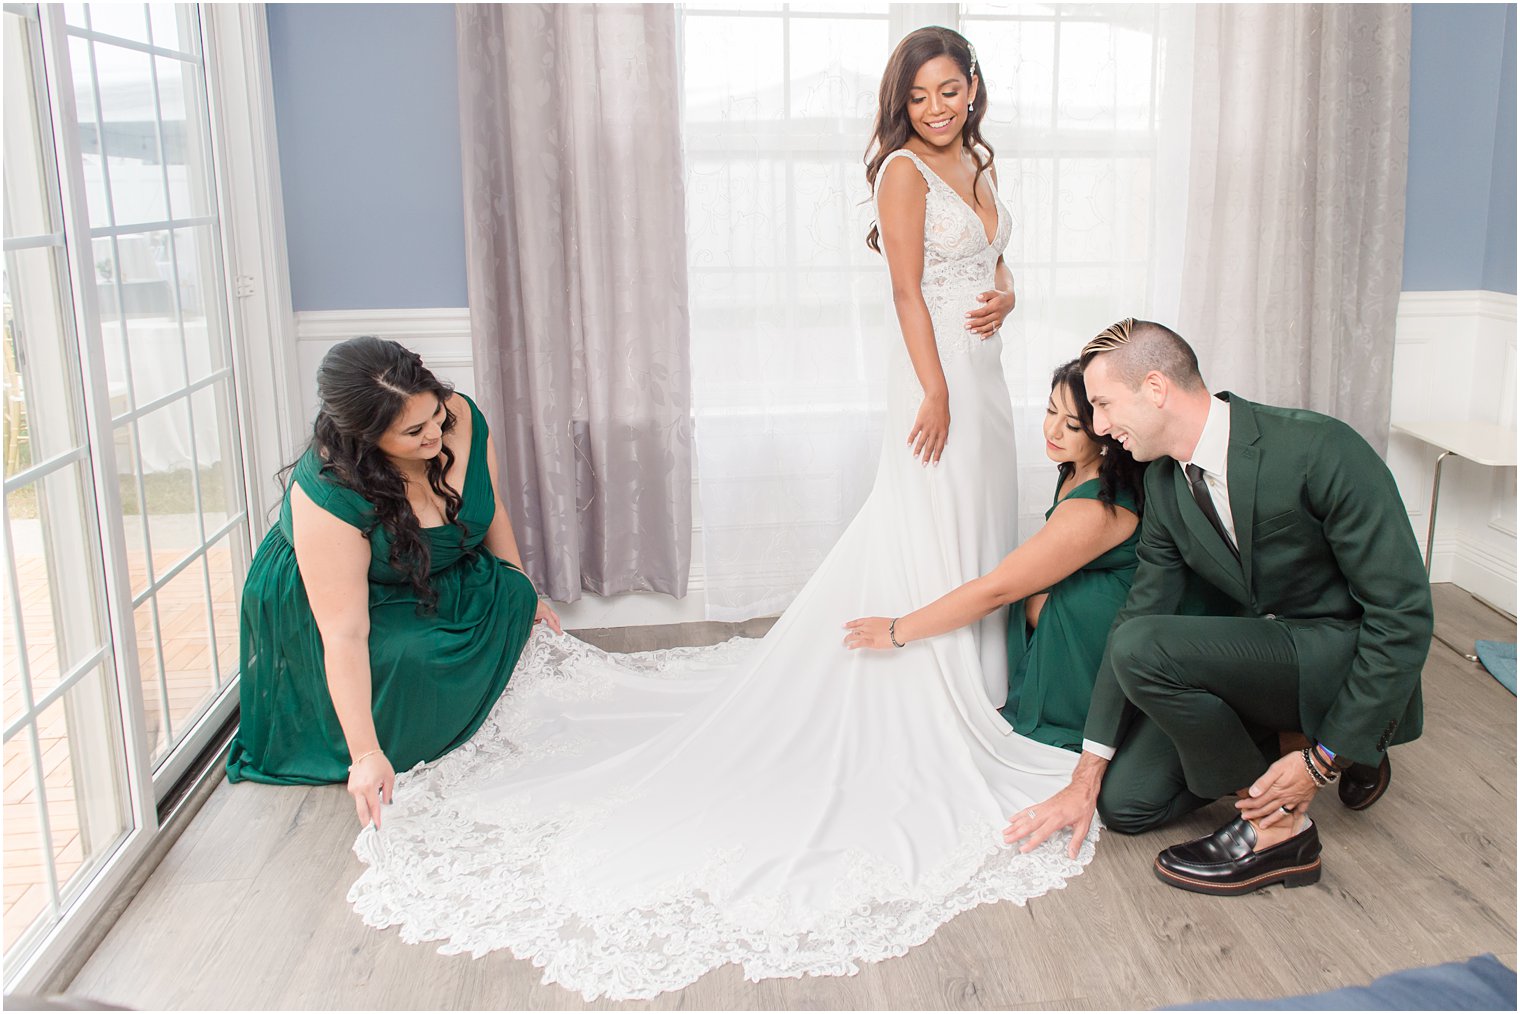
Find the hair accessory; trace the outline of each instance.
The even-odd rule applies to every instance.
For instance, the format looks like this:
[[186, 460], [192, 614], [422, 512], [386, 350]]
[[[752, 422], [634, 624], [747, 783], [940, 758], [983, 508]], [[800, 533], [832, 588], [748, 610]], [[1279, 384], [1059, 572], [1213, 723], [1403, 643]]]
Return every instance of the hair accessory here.
[[969, 70], [972, 75], [978, 74], [978, 60], [974, 46], [968, 40], [967, 45], [970, 58], [970, 63]]

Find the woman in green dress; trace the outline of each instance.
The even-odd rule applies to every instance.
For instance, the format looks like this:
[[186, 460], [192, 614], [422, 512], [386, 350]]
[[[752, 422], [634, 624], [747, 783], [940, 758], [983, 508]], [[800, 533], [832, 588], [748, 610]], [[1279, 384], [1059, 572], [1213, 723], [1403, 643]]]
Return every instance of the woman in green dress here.
[[546, 622], [558, 632], [559, 618], [538, 597], [524, 572], [511, 524], [497, 493], [496, 462], [485, 420], [471, 400], [438, 380], [414, 353], [395, 342], [364, 336], [340, 343], [325, 356], [317, 374], [320, 405], [310, 446], [290, 470], [277, 526], [270, 530], [253, 559], [242, 597], [240, 724], [227, 764], [228, 780], [288, 784], [347, 782], [360, 822], [380, 824], [382, 802], [390, 802], [397, 770], [435, 759], [470, 739], [502, 693], [535, 623]]
[[1127, 596], [1135, 568], [1144, 465], [1134, 460], [1115, 439], [1097, 436], [1078, 361], [1073, 360], [1055, 370], [1044, 428], [1046, 454], [1059, 465], [1055, 499], [1042, 529], [1007, 556], [991, 573], [968, 582], [925, 607], [897, 618], [869, 617], [847, 622], [846, 647], [889, 649], [965, 626], [1002, 607], [1011, 608], [1008, 639], [1010, 687], [1002, 713], [1018, 734], [1079, 753], [1093, 685], [1111, 625]]

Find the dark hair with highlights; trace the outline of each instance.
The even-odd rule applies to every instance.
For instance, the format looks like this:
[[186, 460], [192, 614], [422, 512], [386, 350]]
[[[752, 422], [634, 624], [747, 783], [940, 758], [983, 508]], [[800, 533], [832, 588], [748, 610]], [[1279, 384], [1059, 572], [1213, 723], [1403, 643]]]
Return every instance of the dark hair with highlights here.
[[[938, 26], [918, 29], [904, 37], [894, 51], [883, 74], [879, 90], [878, 107], [872, 137], [865, 154], [867, 180], [873, 195], [882, 165], [890, 154], [904, 147], [914, 132], [907, 110], [915, 78], [925, 63], [937, 57], [949, 56], [965, 76], [968, 87], [980, 78], [976, 56], [970, 44], [960, 33]], [[980, 204], [979, 179], [992, 164], [994, 151], [979, 132], [986, 113], [989, 92], [980, 86], [974, 108], [969, 111], [962, 132], [962, 145], [971, 155], [977, 167], [972, 186], [973, 200]], [[879, 226], [873, 222], [866, 239], [867, 247], [880, 253]]]
[[[342, 342], [326, 353], [316, 374], [320, 403], [309, 447], [317, 453], [323, 472], [373, 504], [375, 520], [390, 535], [390, 564], [407, 577], [418, 599], [420, 612], [431, 612], [438, 599], [429, 582], [430, 548], [408, 498], [404, 477], [377, 444], [412, 396], [433, 393], [446, 408], [442, 432], [452, 432], [457, 419], [446, 405], [454, 390], [425, 367], [420, 356], [396, 342], [365, 335]], [[456, 457], [446, 443], [425, 466], [430, 489], [443, 500], [446, 524], [457, 524], [463, 498], [444, 479]], [[363, 532], [368, 539], [373, 527]]]
[[[1095, 433], [1093, 407], [1087, 397], [1080, 360], [1074, 359], [1057, 367], [1052, 376], [1052, 391], [1063, 384], [1076, 407], [1079, 423], [1084, 433], [1103, 450], [1099, 466], [1099, 499], [1111, 513], [1115, 510], [1116, 495], [1127, 490], [1135, 500], [1137, 514], [1143, 507], [1144, 496], [1143, 481], [1146, 464], [1138, 461], [1114, 438]], [[1075, 470], [1074, 463], [1064, 462], [1058, 466], [1063, 480]]]

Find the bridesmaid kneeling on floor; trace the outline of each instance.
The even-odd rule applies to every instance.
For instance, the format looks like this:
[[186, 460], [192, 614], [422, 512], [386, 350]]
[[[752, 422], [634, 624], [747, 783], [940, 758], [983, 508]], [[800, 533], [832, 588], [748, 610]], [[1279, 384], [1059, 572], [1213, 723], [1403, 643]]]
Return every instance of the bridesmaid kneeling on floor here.
[[560, 630], [559, 620], [526, 578], [510, 521], [497, 493], [496, 461], [485, 420], [473, 401], [438, 380], [415, 353], [392, 341], [363, 336], [339, 344], [324, 357], [318, 372], [319, 409], [310, 446], [290, 470], [277, 526], [270, 530], [252, 561], [242, 600], [240, 726], [227, 763], [228, 780], [288, 784], [347, 783], [361, 823], [381, 822], [381, 804], [391, 799], [396, 771], [438, 758], [467, 741], [478, 729], [505, 688], [535, 622]]
[[1008, 636], [1010, 687], [1002, 714], [1019, 734], [1050, 745], [1080, 753], [1089, 703], [1110, 627], [1127, 597], [1136, 567], [1144, 468], [1113, 437], [1097, 436], [1078, 361], [1072, 360], [1054, 371], [1044, 430], [1046, 455], [1058, 464], [1058, 485], [1045, 527], [1007, 556], [991, 573], [972, 580], [922, 608], [897, 618], [871, 617], [847, 622], [846, 647], [889, 649], [965, 626], [1006, 605], [1011, 608]]

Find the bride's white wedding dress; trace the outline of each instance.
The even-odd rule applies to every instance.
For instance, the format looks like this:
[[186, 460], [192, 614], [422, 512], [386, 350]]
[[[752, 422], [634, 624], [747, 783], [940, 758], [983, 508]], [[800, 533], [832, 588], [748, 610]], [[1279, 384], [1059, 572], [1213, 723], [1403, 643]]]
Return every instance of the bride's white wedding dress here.
[[881, 350], [890, 360], [886, 434], [876, 483], [864, 507], [788, 610], [764, 639], [629, 655], [612, 654], [538, 629], [490, 718], [469, 743], [440, 760], [400, 776], [381, 831], [363, 831], [354, 848], [367, 867], [348, 897], [370, 926], [399, 926], [403, 940], [441, 942], [443, 952], [476, 954], [503, 947], [543, 968], [545, 978], [592, 998], [635, 999], [682, 987], [722, 964], [739, 962], [749, 978], [853, 974], [861, 963], [901, 955], [958, 913], [982, 903], [1026, 900], [1060, 886], [1091, 858], [1096, 832], [1072, 862], [1065, 835], [1024, 856], [1001, 842], [1008, 815], [1064, 787], [1076, 755], [1015, 736], [996, 710], [1006, 696], [1005, 610], [970, 628], [886, 652], [846, 650], [841, 624], [855, 616], [907, 613], [992, 567], [1014, 546], [1016, 512], [1013, 416], [1000, 362], [1001, 338], [982, 339], [964, 330], [963, 315], [988, 288], [1012, 227], [1002, 203], [992, 243], [972, 208], [913, 156], [928, 183], [923, 288], [950, 393], [950, 438], [937, 467], [920, 466], [904, 444], [923, 396], [899, 336], [883, 336]]

